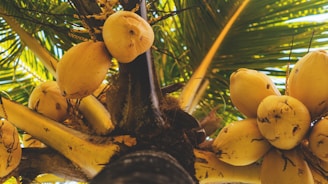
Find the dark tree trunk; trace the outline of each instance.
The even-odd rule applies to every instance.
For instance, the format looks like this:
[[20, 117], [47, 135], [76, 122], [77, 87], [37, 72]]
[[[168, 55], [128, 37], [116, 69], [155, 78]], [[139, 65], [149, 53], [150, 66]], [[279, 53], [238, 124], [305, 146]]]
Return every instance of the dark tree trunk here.
[[92, 180], [89, 184], [112, 184], [116, 183], [129, 184], [174, 184], [190, 184], [194, 183], [193, 179], [190, 176], [180, 164], [170, 155], [162, 151], [157, 151], [143, 150], [141, 151], [137, 151], [126, 155], [115, 161], [111, 163]]

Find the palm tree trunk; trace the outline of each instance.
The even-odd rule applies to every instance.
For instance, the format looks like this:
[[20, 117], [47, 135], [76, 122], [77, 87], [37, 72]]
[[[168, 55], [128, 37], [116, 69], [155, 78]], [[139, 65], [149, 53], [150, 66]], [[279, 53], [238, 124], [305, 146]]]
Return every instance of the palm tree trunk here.
[[122, 183], [126, 184], [130, 183], [137, 184], [143, 184], [147, 183], [158, 184], [166, 184], [170, 183], [179, 184], [191, 184], [195, 182], [193, 180], [180, 164], [178, 164], [177, 160], [170, 155], [162, 151], [146, 150], [139, 151], [133, 152], [122, 157], [116, 161], [111, 163], [94, 178], [89, 184], [112, 183]]

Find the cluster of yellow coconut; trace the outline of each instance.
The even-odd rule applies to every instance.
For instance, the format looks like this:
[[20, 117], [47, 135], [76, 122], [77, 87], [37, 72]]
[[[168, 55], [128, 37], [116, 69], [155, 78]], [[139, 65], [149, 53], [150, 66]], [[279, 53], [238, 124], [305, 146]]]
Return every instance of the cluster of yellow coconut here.
[[87, 41], [79, 43], [74, 46], [67, 51], [60, 60], [57, 66], [56, 77], [57, 81], [48, 81], [43, 83], [34, 89], [29, 98], [29, 107], [57, 121], [61, 122], [67, 118], [68, 106], [67, 99], [80, 99], [92, 94], [99, 88], [105, 79], [113, 57], [122, 63], [127, 63], [131, 62], [138, 56], [146, 51], [152, 46], [154, 39], [154, 33], [149, 23], [137, 14], [129, 11], [118, 11], [107, 18], [103, 27], [103, 41]]
[[112, 56], [122, 63], [128, 63], [134, 60], [138, 56], [146, 51], [152, 46], [154, 39], [154, 33], [149, 23], [137, 14], [129, 11], [118, 11], [107, 18], [104, 24], [102, 32], [103, 38], [104, 41], [89, 41], [80, 43], [74, 46], [65, 53], [58, 64], [57, 71], [57, 81], [62, 94], [67, 98], [82, 98], [93, 93], [104, 80], [110, 66]]
[[328, 161], [328, 75], [328, 55], [326, 51], [322, 50], [317, 50], [307, 54], [296, 63], [287, 79], [286, 95], [282, 95], [269, 77], [263, 73], [250, 69], [242, 68], [233, 73], [230, 77], [230, 93], [231, 101], [240, 112], [246, 116], [245, 119], [229, 124], [220, 131], [213, 144], [213, 148], [219, 159], [233, 165], [241, 166], [251, 164], [255, 162], [261, 162], [261, 183], [267, 184], [280, 183], [305, 183], [309, 184], [315, 181], [321, 181], [328, 183], [327, 179], [325, 179], [306, 162], [304, 151], [305, 149], [316, 157], [318, 163], [320, 163], [320, 167], [327, 171]]
[[[42, 83], [33, 90], [29, 98], [28, 107], [58, 122], [63, 122], [69, 117], [71, 102], [77, 102], [76, 99], [81, 99], [93, 94], [99, 88], [106, 77], [113, 58], [122, 63], [127, 63], [131, 62], [137, 57], [148, 50], [152, 46], [154, 39], [154, 33], [149, 23], [137, 14], [129, 11], [118, 11], [108, 17], [104, 23], [102, 32], [104, 41], [87, 41], [76, 44], [65, 53], [58, 63], [56, 70], [56, 81], [47, 81]], [[4, 119], [1, 119], [0, 124], [0, 178], [6, 176], [16, 168], [20, 162], [21, 156], [21, 147], [19, 141], [19, 135], [17, 130], [11, 123]], [[24, 145], [27, 146], [37, 145], [38, 147], [43, 145], [26, 134], [23, 138]], [[109, 124], [105, 128], [113, 130], [113, 126]], [[99, 130], [100, 134], [107, 131]], [[105, 121], [111, 120], [107, 117]]]

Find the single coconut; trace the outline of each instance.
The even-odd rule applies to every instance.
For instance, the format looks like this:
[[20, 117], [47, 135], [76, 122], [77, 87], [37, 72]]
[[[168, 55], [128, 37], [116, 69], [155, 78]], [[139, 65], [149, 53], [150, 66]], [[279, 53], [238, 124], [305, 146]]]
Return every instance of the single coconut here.
[[28, 106], [30, 108], [56, 121], [61, 122], [65, 120], [68, 116], [68, 104], [66, 98], [61, 95], [61, 92], [56, 81], [46, 81], [35, 87], [29, 97]]
[[57, 81], [60, 89], [63, 96], [67, 98], [76, 99], [82, 98], [91, 94], [97, 89], [105, 78], [111, 63], [111, 58], [105, 46], [104, 42], [98, 41], [86, 41], [78, 44], [69, 49], [63, 56], [59, 62], [57, 66]]
[[118, 11], [108, 17], [104, 24], [102, 33], [105, 44], [108, 50], [112, 56], [122, 63], [128, 63], [134, 60], [138, 56], [146, 51], [152, 46], [154, 39], [154, 33], [152, 28], [148, 22], [137, 14], [129, 11]]
[[15, 169], [17, 168], [21, 160], [22, 154], [22, 150], [20, 145], [19, 136], [18, 132], [16, 127], [11, 124], [8, 120], [4, 119], [0, 119], [0, 179], [6, 176], [10, 173]]

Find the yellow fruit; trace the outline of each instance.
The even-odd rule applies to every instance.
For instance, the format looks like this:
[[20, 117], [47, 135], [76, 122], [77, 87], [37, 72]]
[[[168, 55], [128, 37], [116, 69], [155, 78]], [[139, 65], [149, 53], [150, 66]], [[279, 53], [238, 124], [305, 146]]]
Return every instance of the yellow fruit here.
[[16, 168], [19, 164], [21, 159], [22, 151], [21, 146], [20, 148], [19, 136], [18, 132], [15, 126], [14, 126], [8, 121], [4, 119], [0, 119], [0, 178], [6, 176]]
[[287, 84], [287, 94], [294, 97], [298, 99], [307, 107], [310, 112], [312, 119], [316, 118], [322, 114], [328, 111], [328, 71], [328, 55], [326, 51], [322, 50], [317, 50], [307, 54], [297, 62], [291, 71]]
[[67, 98], [82, 98], [91, 94], [95, 91], [105, 78], [111, 63], [111, 58], [105, 46], [104, 42], [96, 41], [98, 42], [89, 41], [85, 41], [87, 42], [82, 42], [76, 45], [71, 48], [66, 52], [58, 63], [57, 68], [57, 81], [62, 94], [64, 96]]
[[248, 117], [255, 118], [256, 116], [258, 106], [262, 100], [266, 97], [270, 95], [280, 95], [280, 92], [270, 78], [265, 74], [255, 70], [243, 68], [240, 68], [235, 72], [231, 74], [230, 79], [230, 97], [232, 102], [239, 111], [243, 114]]
[[194, 152], [196, 159], [195, 164], [195, 172], [196, 172], [195, 176], [200, 182], [200, 184], [221, 183], [232, 183], [236, 182], [241, 183], [249, 183], [256, 184], [260, 183], [260, 164], [256, 163], [244, 166], [234, 166], [221, 161], [216, 156], [213, 152], [195, 149], [194, 148]]
[[256, 118], [249, 118], [246, 119], [230, 123], [221, 130], [218, 135], [215, 139], [212, 146], [213, 150], [216, 154], [219, 159], [227, 163], [232, 165], [239, 166], [248, 165], [257, 161], [269, 150], [271, 146], [267, 140], [262, 136], [257, 126]]
[[313, 176], [309, 167], [307, 163], [304, 159], [302, 155], [296, 149], [283, 151], [275, 149], [271, 149], [263, 158], [261, 169], [261, 184], [314, 184]]
[[328, 162], [328, 117], [325, 117], [317, 122], [312, 129], [309, 136], [309, 147], [312, 153], [320, 159], [326, 162]]
[[295, 98], [286, 95], [278, 96], [272, 95], [265, 98], [260, 104], [258, 108], [257, 115], [258, 116], [257, 120], [259, 129], [262, 135], [274, 146], [280, 149], [291, 149], [298, 145], [303, 139], [305, 135], [308, 131], [310, 127], [310, 115], [307, 109], [304, 104]]
[[35, 87], [29, 97], [28, 106], [30, 108], [50, 118], [59, 122], [61, 122], [65, 120], [68, 116], [68, 104], [66, 100], [61, 94], [60, 90], [57, 84], [57, 82], [53, 81], [46, 81]]
[[103, 29], [102, 35], [107, 48], [113, 57], [117, 59], [119, 62], [126, 63], [133, 61], [136, 57], [148, 50], [152, 46], [154, 39], [154, 33], [149, 23], [137, 14], [129, 11], [118, 11], [108, 17], [104, 24]]

